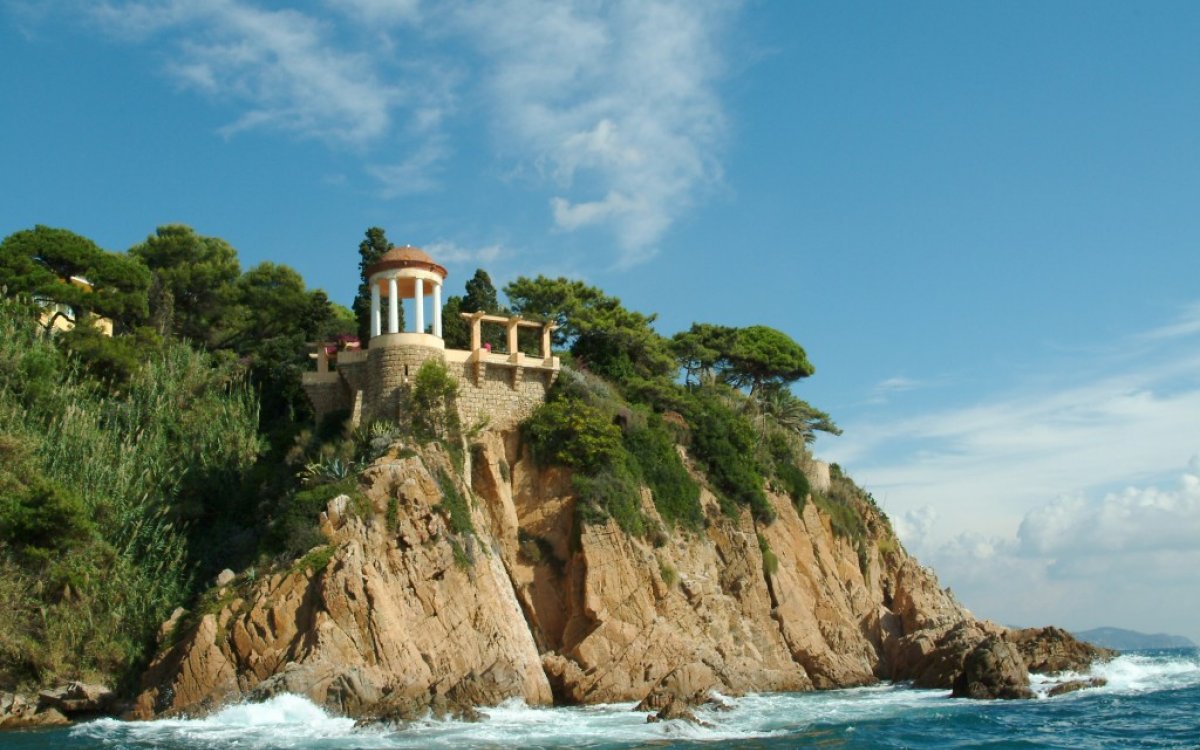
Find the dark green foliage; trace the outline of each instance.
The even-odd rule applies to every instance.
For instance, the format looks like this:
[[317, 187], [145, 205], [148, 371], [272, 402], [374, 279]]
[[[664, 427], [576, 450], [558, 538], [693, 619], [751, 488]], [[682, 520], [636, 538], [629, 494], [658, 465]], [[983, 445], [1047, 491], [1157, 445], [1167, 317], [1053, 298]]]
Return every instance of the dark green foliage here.
[[473, 277], [466, 282], [465, 287], [466, 294], [462, 304], [462, 312], [479, 312], [496, 313], [500, 312], [500, 306], [498, 301], [497, 292], [488, 273], [482, 269], [477, 269]]
[[463, 298], [457, 295], [452, 295], [445, 301], [442, 311], [442, 329], [444, 345], [449, 349], [466, 350], [470, 348], [470, 327], [467, 321], [461, 317]]
[[774, 553], [765, 537], [760, 533], [757, 538], [763, 562], [763, 572], [765, 576], [769, 578], [773, 576], [777, 573], [779, 565], [778, 557]]
[[553, 322], [560, 327], [554, 331], [554, 340], [558, 346], [569, 345], [577, 366], [610, 379], [622, 387], [634, 386], [643, 381], [668, 380], [675, 366], [667, 341], [653, 330], [654, 317], [625, 309], [619, 300], [581, 282], [563, 278], [551, 279], [540, 276], [535, 279], [521, 277], [506, 286], [505, 291], [515, 312], [526, 317]]
[[169, 319], [172, 325], [171, 332], [200, 345], [211, 347], [216, 345], [226, 336], [233, 317], [229, 313], [236, 303], [237, 294], [236, 283], [241, 272], [236, 250], [223, 240], [199, 235], [189, 227], [178, 225], [161, 226], [142, 243], [130, 249], [130, 254], [143, 262], [155, 276], [159, 293], [155, 304], [172, 306], [170, 310], [152, 309], [151, 314], [159, 319]]
[[738, 387], [749, 386], [752, 394], [768, 383], [786, 384], [813, 374], [814, 368], [808, 361], [804, 349], [784, 333], [769, 327], [759, 325], [738, 329], [734, 335], [729, 350], [724, 354], [729, 382]]
[[448, 440], [456, 444], [460, 436], [460, 426], [456, 402], [458, 383], [441, 360], [430, 359], [423, 362], [414, 378], [409, 398], [410, 406], [407, 412], [411, 419], [413, 434], [420, 440]]
[[439, 506], [447, 516], [451, 530], [457, 535], [474, 534], [474, 527], [466, 497], [461, 493], [453, 479], [444, 473], [438, 472], [438, 480], [442, 495], [442, 501]]
[[799, 509], [803, 508], [810, 491], [810, 486], [807, 477], [798, 465], [798, 457], [790, 442], [782, 434], [772, 433], [767, 440], [767, 448], [773, 463], [773, 474], [782, 490], [786, 492]]
[[0, 565], [31, 585], [13, 592], [13, 602], [0, 601], [0, 609], [36, 613], [14, 626], [34, 643], [19, 662], [0, 663], [0, 676], [19, 674], [34, 683], [82, 677], [85, 670], [132, 674], [143, 659], [160, 622], [195, 592], [195, 582], [236, 561], [248, 527], [256, 523], [241, 491], [243, 479], [259, 453], [256, 403], [233, 371], [177, 343], [152, 352], [118, 392], [101, 387], [42, 335], [24, 310], [0, 302], [0, 422], [6, 434], [5, 460], [0, 470], [4, 539], [0, 540]]
[[643, 536], [647, 529], [646, 519], [641, 509], [639, 483], [624, 461], [604, 467], [593, 474], [576, 474], [573, 478], [573, 485], [577, 499], [576, 514], [584, 524], [601, 522], [610, 516], [627, 533], [636, 536]]
[[624, 444], [642, 479], [651, 490], [656, 509], [666, 522], [694, 530], [703, 526], [703, 515], [699, 502], [699, 486], [688, 473], [677, 451], [674, 437], [658, 415], [650, 413], [643, 415], [645, 423], [631, 426], [624, 431]]
[[612, 421], [611, 416], [580, 399], [563, 397], [550, 400], [538, 408], [523, 425], [523, 431], [536, 460], [542, 463], [555, 463], [574, 468], [588, 474], [595, 474], [621, 460], [624, 455], [621, 431]]
[[[370, 332], [371, 293], [368, 281], [367, 269], [375, 263], [393, 246], [387, 239], [384, 228], [370, 227], [365, 232], [365, 236], [358, 246], [359, 257], [360, 283], [352, 308], [357, 324], [357, 334], [360, 341], [368, 342]], [[401, 317], [401, 325], [403, 328], [403, 306], [399, 310]]]
[[89, 375], [111, 387], [120, 387], [127, 383], [148, 359], [153, 356], [162, 348], [162, 338], [150, 327], [141, 327], [129, 335], [119, 336], [107, 336], [91, 326], [79, 326], [58, 335], [57, 340], [60, 346], [72, 354]]
[[327, 484], [321, 484], [295, 492], [283, 506], [272, 527], [272, 545], [275, 550], [290, 559], [304, 554], [314, 547], [326, 544], [327, 540], [319, 531], [318, 524], [320, 515], [326, 508], [329, 501], [340, 494], [358, 495], [357, 479], [352, 476]]
[[[8, 294], [27, 294], [41, 300], [62, 305], [58, 313], [73, 323], [83, 322], [90, 313], [111, 319], [118, 328], [138, 325], [147, 315], [147, 290], [151, 281], [150, 273], [135, 257], [103, 251], [90, 240], [64, 229], [57, 229], [39, 225], [33, 229], [16, 232], [0, 243], [0, 287], [6, 287]], [[72, 277], [85, 279], [90, 287], [72, 282]]]
[[690, 448], [693, 458], [703, 466], [710, 482], [719, 495], [723, 509], [729, 514], [735, 513], [738, 505], [748, 506], [757, 520], [768, 523], [774, 519], [774, 512], [763, 490], [764, 480], [761, 468], [754, 459], [756, 440], [753, 428], [745, 417], [727, 408], [712, 390], [704, 388], [693, 391], [683, 413], [690, 427]]

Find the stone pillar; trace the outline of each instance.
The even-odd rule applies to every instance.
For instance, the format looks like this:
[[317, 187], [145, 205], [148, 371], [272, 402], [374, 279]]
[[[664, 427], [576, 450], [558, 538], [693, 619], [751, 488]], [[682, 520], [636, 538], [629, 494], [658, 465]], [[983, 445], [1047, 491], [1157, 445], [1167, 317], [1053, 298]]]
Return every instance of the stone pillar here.
[[510, 317], [507, 323], [507, 347], [510, 355], [518, 353], [518, 328], [519, 318], [515, 317]]
[[439, 338], [443, 337], [442, 324], [442, 283], [434, 281], [433, 307], [432, 311], [433, 319], [432, 323], [433, 327], [433, 335]]
[[389, 308], [388, 311], [388, 333], [399, 333], [399, 307], [400, 303], [397, 278], [393, 277], [388, 279]]
[[482, 348], [481, 325], [481, 314], [477, 313], [471, 316], [471, 326], [470, 345], [471, 351], [476, 351]]
[[552, 323], [545, 323], [542, 328], [542, 333], [541, 352], [542, 358], [547, 360], [551, 358], [552, 354], [551, 343], [551, 336], [552, 332], [557, 326]]
[[415, 311], [415, 333], [423, 333], [425, 328], [424, 321], [424, 283], [422, 279], [416, 278], [414, 287], [415, 293], [414, 299]]
[[379, 286], [377, 282], [371, 280], [371, 301], [370, 324], [370, 337], [375, 337], [380, 335], [381, 331], [381, 303]]

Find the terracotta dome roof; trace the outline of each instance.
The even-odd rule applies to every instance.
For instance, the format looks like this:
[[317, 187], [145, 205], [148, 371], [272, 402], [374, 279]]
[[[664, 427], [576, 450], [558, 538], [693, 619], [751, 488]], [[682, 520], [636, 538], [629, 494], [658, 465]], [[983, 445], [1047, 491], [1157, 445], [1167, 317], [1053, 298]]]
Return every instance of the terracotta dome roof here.
[[382, 271], [400, 268], [420, 268], [437, 273], [444, 278], [448, 275], [447, 270], [438, 264], [425, 252], [419, 248], [407, 245], [400, 247], [393, 247], [383, 254], [377, 261], [367, 268], [368, 277]]
[[420, 248], [409, 246], [403, 246], [401, 247], [393, 247], [383, 254], [377, 262], [402, 261], [415, 261], [425, 263], [433, 263], [432, 258]]

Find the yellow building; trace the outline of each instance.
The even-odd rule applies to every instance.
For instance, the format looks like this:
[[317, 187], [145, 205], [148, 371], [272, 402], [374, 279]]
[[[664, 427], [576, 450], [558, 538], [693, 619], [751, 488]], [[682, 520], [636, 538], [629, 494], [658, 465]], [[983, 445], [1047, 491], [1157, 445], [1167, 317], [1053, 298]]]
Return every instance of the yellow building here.
[[[73, 309], [68, 305], [44, 298], [34, 298], [42, 309], [39, 322], [43, 327], [51, 331], [64, 331], [71, 330], [75, 325]], [[113, 324], [111, 319], [89, 313], [88, 319], [91, 325], [105, 335], [113, 336]], [[71, 276], [68, 283], [89, 293], [93, 291], [93, 286], [86, 278], [79, 276]]]

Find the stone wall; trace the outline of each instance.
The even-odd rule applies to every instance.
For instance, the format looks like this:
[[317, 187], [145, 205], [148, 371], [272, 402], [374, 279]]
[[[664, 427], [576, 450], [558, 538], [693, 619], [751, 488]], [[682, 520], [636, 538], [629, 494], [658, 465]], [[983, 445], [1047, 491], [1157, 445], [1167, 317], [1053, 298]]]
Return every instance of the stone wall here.
[[368, 421], [375, 419], [397, 420], [399, 414], [399, 392], [401, 388], [409, 385], [423, 363], [430, 358], [443, 359], [442, 351], [424, 346], [408, 346], [403, 345], [368, 349], [367, 375], [364, 391], [362, 419]]
[[[469, 430], [486, 419], [487, 429], [510, 429], [530, 415], [545, 399], [546, 392], [553, 381], [554, 371], [527, 367], [519, 369], [488, 363], [478, 386], [475, 385], [475, 362], [451, 365], [451, 372], [461, 382], [458, 397], [458, 408], [463, 427]], [[513, 382], [516, 372], [520, 372], [515, 388]]]
[[303, 387], [312, 404], [315, 415], [315, 420], [318, 425], [330, 414], [340, 411], [351, 411], [353, 404], [353, 395], [344, 382], [335, 371], [328, 373], [303, 373]]
[[335, 370], [303, 374], [303, 386], [313, 405], [318, 424], [327, 414], [346, 410], [355, 426], [377, 419], [397, 420], [400, 416], [400, 395], [412, 382], [422, 364], [429, 359], [448, 360], [448, 372], [459, 381], [458, 410], [464, 430], [485, 424], [488, 429], [510, 429], [526, 418], [545, 400], [546, 392], [557, 374], [557, 360], [536, 360], [518, 365], [497, 357], [491, 361], [480, 360], [481, 353], [449, 352], [427, 346], [394, 344], [364, 351], [341, 353]]

